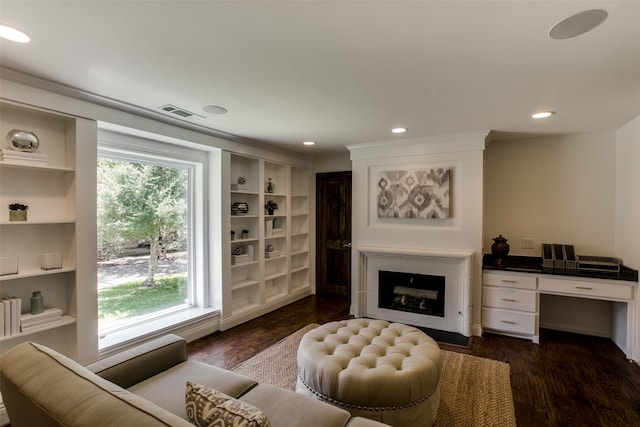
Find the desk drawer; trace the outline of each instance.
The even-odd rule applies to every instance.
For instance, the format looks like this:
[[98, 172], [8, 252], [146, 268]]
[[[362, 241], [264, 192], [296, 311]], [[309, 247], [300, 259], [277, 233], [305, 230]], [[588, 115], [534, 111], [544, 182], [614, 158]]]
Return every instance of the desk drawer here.
[[508, 309], [532, 312], [537, 312], [537, 295], [535, 291], [529, 290], [516, 289], [500, 287], [483, 286], [483, 306], [487, 307]]
[[493, 308], [482, 308], [482, 323], [483, 327], [500, 331], [510, 332], [531, 335], [536, 335], [537, 318], [537, 314]]
[[523, 289], [536, 290], [537, 276], [526, 276], [502, 274], [490, 273], [483, 273], [483, 285], [507, 287], [514, 288]]
[[589, 297], [601, 299], [625, 300], [629, 300], [633, 299], [633, 286], [630, 284], [622, 283], [618, 284], [593, 281], [563, 280], [553, 278], [541, 277], [539, 280], [539, 289], [541, 293], [564, 294], [572, 294], [578, 296]]

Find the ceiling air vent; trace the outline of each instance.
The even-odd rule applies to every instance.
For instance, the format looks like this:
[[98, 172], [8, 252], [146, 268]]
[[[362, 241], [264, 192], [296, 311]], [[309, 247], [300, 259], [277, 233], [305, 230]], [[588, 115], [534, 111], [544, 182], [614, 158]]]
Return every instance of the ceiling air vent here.
[[157, 108], [167, 113], [173, 114], [180, 117], [184, 118], [201, 119], [205, 118], [204, 116], [196, 114], [187, 110], [183, 109], [171, 104], [168, 104]]

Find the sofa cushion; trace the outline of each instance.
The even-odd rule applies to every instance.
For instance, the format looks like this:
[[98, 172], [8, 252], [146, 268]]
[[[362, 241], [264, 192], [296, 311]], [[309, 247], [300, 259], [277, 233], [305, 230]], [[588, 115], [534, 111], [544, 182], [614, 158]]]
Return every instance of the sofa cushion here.
[[128, 388], [129, 391], [146, 399], [171, 412], [180, 416], [186, 420], [188, 419], [184, 404], [184, 385], [187, 380], [196, 381], [200, 384], [220, 391], [232, 397], [236, 398], [257, 385], [255, 381], [239, 374], [197, 361], [186, 361], [148, 379]]
[[239, 398], [239, 399], [263, 410], [273, 427], [335, 427], [344, 426], [348, 423], [350, 416], [348, 411], [318, 400], [309, 398], [289, 390], [266, 384], [260, 384]]
[[0, 384], [5, 405], [13, 427], [34, 426], [42, 427], [55, 426], [87, 427], [135, 425], [140, 426], [189, 426], [188, 422], [153, 404], [92, 373], [72, 360], [46, 347], [28, 341], [9, 350], [0, 357]]
[[124, 388], [128, 388], [135, 384], [187, 360], [187, 346], [186, 341], [177, 335], [169, 334], [106, 358], [86, 366], [88, 370]]
[[186, 386], [186, 394], [185, 398], [186, 410], [189, 420], [199, 427], [233, 426], [236, 427], [271, 427], [269, 421], [263, 412], [251, 405], [233, 398], [225, 394], [213, 389], [187, 381]]

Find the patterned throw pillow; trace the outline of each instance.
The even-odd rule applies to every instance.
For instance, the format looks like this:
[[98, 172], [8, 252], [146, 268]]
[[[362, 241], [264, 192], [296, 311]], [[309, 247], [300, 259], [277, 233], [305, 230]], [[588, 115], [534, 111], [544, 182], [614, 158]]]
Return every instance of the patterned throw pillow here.
[[255, 407], [231, 397], [219, 391], [197, 384], [187, 381], [186, 386], [186, 410], [189, 420], [198, 427], [225, 427], [229, 426], [238, 427], [271, 427], [270, 423], [266, 416], [262, 411]]

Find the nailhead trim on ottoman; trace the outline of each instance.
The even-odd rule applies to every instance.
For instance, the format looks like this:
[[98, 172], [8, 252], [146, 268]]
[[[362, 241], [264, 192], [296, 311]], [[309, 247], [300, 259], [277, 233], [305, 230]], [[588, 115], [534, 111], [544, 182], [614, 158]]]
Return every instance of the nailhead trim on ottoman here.
[[356, 416], [363, 416], [395, 426], [430, 426], [435, 420], [440, 399], [440, 379], [442, 367], [442, 359], [439, 347], [435, 341], [419, 329], [402, 324], [370, 319], [352, 319], [325, 324], [305, 334], [298, 349], [298, 379], [296, 391], [309, 395], [344, 408]]

